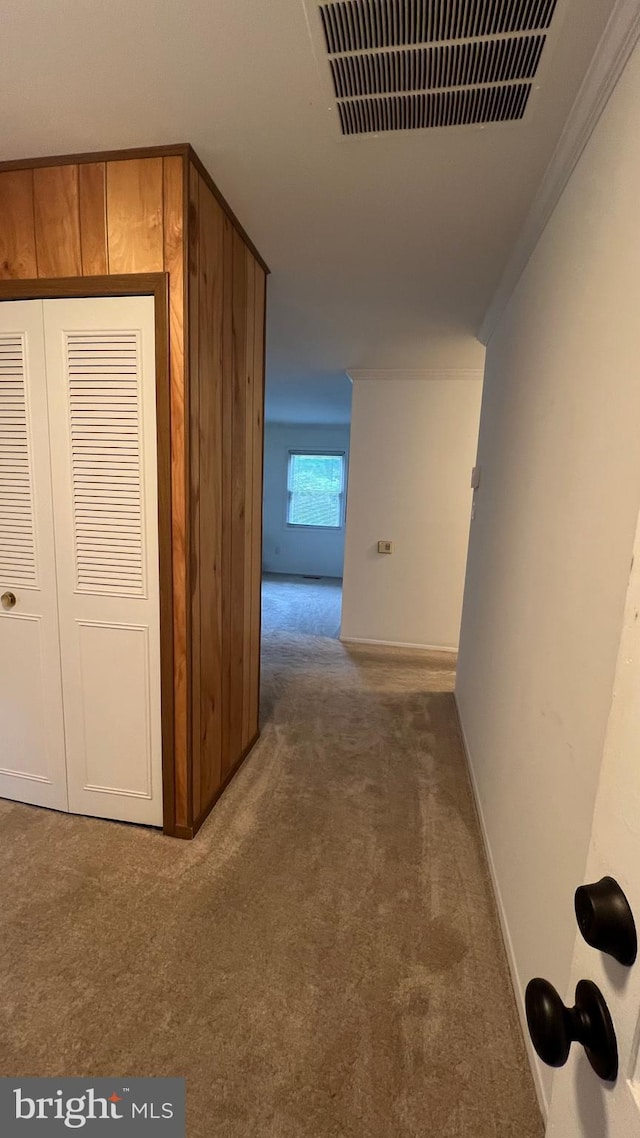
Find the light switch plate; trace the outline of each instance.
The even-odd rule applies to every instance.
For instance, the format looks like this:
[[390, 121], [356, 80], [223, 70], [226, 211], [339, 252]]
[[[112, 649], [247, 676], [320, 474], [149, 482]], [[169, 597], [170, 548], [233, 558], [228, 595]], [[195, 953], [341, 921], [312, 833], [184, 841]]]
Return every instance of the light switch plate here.
[[391, 554], [393, 551], [393, 543], [388, 540], [379, 540], [378, 543], [378, 552], [380, 553]]

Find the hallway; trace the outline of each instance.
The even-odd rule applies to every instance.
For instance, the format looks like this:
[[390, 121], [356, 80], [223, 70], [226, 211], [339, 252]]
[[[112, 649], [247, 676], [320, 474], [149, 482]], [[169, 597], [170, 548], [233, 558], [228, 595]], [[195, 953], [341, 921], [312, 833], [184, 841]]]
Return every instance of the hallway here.
[[189, 1138], [499, 1138], [541, 1138], [542, 1126], [524, 1053], [459, 740], [448, 657], [379, 649], [347, 648], [336, 640], [275, 633], [264, 642], [264, 735], [193, 843], [177, 842], [151, 830], [0, 802], [3, 933], [2, 1073], [186, 1075]]

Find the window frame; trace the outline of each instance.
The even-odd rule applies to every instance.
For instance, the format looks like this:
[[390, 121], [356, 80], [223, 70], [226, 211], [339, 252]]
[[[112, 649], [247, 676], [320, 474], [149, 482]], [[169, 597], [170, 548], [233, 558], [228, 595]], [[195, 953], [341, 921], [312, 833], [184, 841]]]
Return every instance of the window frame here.
[[[285, 525], [287, 529], [335, 533], [345, 529], [346, 507], [347, 461], [347, 455], [345, 449], [310, 448], [288, 448], [286, 469]], [[339, 494], [339, 525], [311, 525], [303, 523], [289, 521], [290, 506], [293, 493], [289, 488], [291, 460], [293, 456], [326, 457], [339, 457], [342, 461], [342, 469], [341, 488]]]

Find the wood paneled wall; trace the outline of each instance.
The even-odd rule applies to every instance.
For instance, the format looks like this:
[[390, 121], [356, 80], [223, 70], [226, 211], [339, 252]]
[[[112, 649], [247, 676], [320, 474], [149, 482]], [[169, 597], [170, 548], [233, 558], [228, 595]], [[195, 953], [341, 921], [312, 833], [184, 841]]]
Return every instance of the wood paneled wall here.
[[266, 267], [189, 145], [154, 150], [57, 158], [0, 164], [0, 280], [27, 280], [167, 272], [169, 283], [169, 348], [171, 436], [172, 637], [174, 750], [164, 829], [181, 837], [191, 837], [258, 734], [264, 336]]
[[[176, 209], [181, 233], [183, 216], [182, 187], [184, 159], [180, 154], [104, 161], [38, 166], [12, 170], [3, 169], [0, 176], [0, 279], [22, 279], [68, 277], [162, 271], [169, 268], [165, 262], [165, 233], [175, 232], [176, 217], [171, 215]], [[172, 192], [165, 203], [164, 191], [166, 180], [179, 187], [179, 198]]]
[[224, 211], [196, 166], [189, 166], [189, 308], [191, 424], [191, 562], [193, 566], [191, 637], [192, 667], [192, 744], [194, 759], [192, 793], [194, 821], [197, 826], [258, 736], [264, 367], [265, 270]]

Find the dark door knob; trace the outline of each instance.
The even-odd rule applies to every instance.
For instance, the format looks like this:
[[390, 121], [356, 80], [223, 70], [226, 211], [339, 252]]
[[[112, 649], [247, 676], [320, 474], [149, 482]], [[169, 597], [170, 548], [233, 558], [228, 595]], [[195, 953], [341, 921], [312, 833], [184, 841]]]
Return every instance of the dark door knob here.
[[618, 1067], [617, 1045], [614, 1027], [605, 1000], [597, 986], [589, 980], [580, 980], [576, 988], [575, 1005], [572, 1009], [566, 1008], [554, 987], [545, 979], [535, 978], [527, 985], [525, 1001], [527, 1021], [532, 1042], [539, 1057], [549, 1066], [560, 1067], [566, 1063], [572, 1042], [576, 1041], [583, 1045], [591, 1066], [602, 1079], [612, 1081], [616, 1079]]
[[575, 894], [575, 911], [580, 931], [587, 944], [612, 956], [621, 964], [629, 966], [633, 964], [637, 955], [637, 934], [632, 912], [624, 892], [612, 877], [606, 876], [597, 882], [579, 887]]

